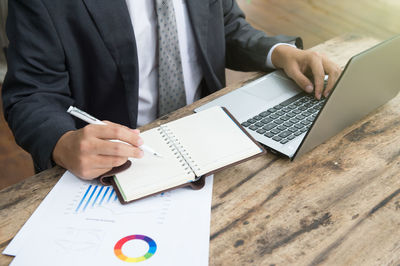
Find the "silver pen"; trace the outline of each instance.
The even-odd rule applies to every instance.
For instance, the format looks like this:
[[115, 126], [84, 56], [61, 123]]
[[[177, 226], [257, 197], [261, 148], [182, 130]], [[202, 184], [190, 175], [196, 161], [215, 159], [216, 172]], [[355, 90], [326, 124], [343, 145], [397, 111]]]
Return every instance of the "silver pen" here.
[[[103, 122], [94, 117], [79, 109], [75, 107], [71, 106], [70, 106], [67, 112], [72, 115], [90, 124], [105, 125], [107, 124]], [[144, 151], [146, 151], [156, 156], [161, 157], [162, 157], [160, 154], [153, 149], [148, 146], [143, 144], [139, 148]], [[111, 141], [124, 143], [129, 145], [131, 145], [127, 143], [119, 140], [111, 140]]]

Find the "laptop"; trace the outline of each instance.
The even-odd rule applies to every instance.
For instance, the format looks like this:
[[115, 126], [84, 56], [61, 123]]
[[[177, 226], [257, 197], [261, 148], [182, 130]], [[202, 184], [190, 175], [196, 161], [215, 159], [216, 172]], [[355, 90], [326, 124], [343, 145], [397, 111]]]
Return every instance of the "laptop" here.
[[319, 101], [314, 98], [312, 94], [306, 94], [289, 78], [281, 71], [276, 71], [266, 75], [238, 89], [195, 109], [195, 113], [214, 106], [222, 106], [227, 108], [249, 133], [253, 137], [271, 151], [294, 159], [314, 148], [396, 96], [400, 88], [400, 35], [375, 46], [351, 58], [337, 81], [328, 97]]

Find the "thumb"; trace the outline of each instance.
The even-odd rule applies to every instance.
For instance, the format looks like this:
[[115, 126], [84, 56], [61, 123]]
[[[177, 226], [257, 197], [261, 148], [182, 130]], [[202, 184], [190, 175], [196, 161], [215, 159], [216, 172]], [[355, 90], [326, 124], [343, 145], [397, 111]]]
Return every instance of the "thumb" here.
[[308, 93], [312, 93], [314, 89], [314, 87], [312, 83], [300, 70], [296, 69], [296, 70], [291, 71], [291, 73], [288, 73], [288, 76], [294, 80], [304, 91]]

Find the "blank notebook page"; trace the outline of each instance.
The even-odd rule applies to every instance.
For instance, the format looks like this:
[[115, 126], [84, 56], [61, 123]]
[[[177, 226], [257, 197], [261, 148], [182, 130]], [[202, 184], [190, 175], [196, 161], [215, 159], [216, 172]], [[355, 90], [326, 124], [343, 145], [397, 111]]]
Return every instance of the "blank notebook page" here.
[[171, 150], [168, 144], [161, 136], [160, 132], [156, 128], [148, 131], [141, 133], [144, 142], [153, 148], [162, 155], [162, 158], [158, 157], [146, 152], [143, 158], [139, 159], [130, 159], [132, 162], [132, 166], [125, 171], [118, 174], [117, 175], [115, 180], [120, 189], [122, 195], [126, 201], [142, 197], [153, 193], [180, 185], [186, 182], [193, 181], [195, 178], [194, 174], [176, 158], [175, 151]]
[[189, 154], [193, 170], [198, 177], [230, 164], [260, 153], [262, 151], [243, 131], [228, 115], [221, 107], [214, 107], [190, 116], [171, 122], [166, 125], [178, 140], [180, 144], [186, 151]]

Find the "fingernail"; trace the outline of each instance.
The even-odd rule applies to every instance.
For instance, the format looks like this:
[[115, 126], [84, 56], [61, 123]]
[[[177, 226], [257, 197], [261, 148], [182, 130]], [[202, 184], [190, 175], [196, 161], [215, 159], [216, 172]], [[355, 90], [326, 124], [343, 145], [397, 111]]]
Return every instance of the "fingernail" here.
[[144, 156], [144, 152], [140, 150], [138, 154], [138, 157], [141, 158]]
[[308, 85], [309, 86], [306, 86], [305, 90], [307, 91], [305, 92], [311, 93], [313, 90], [313, 86], [312, 85]]
[[140, 132], [140, 130], [139, 129], [135, 129], [132, 131], [136, 134], [139, 134]]
[[137, 141], [138, 146], [139, 146], [143, 145], [143, 141], [140, 137]]
[[321, 92], [317, 93], [317, 99], [320, 100], [321, 98], [321, 93], [319, 93]]

